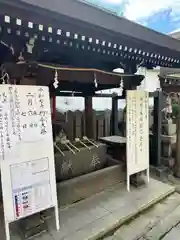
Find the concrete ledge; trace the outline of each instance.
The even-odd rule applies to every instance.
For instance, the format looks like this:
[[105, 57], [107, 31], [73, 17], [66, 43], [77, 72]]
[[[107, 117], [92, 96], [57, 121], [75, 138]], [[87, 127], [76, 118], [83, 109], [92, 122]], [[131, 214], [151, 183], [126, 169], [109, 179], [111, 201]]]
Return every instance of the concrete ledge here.
[[68, 180], [65, 181], [58, 184], [57, 185], [58, 198], [60, 206], [74, 203], [89, 197], [104, 190], [117, 184], [125, 180], [125, 177], [124, 164], [121, 163], [121, 164], [113, 166], [87, 174]]

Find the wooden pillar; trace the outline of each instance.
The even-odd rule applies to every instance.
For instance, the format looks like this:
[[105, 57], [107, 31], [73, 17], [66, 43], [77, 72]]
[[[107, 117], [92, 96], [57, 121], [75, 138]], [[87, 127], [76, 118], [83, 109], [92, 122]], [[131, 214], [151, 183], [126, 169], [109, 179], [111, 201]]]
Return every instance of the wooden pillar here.
[[93, 139], [94, 137], [94, 132], [93, 115], [92, 96], [86, 96], [85, 99], [85, 133], [87, 137]]
[[179, 113], [177, 120], [176, 119], [177, 132], [176, 147], [176, 157], [175, 161], [174, 174], [176, 177], [180, 178], [180, 115]]
[[152, 163], [158, 166], [161, 165], [161, 147], [162, 123], [162, 92], [157, 90], [156, 95], [154, 98], [154, 110], [153, 119], [154, 117], [153, 124], [153, 131], [152, 152], [152, 157], [153, 161]]
[[54, 122], [56, 119], [56, 97], [54, 94], [52, 97], [52, 121]]
[[112, 106], [111, 121], [111, 135], [117, 135], [118, 133], [118, 100], [116, 95], [112, 97]]

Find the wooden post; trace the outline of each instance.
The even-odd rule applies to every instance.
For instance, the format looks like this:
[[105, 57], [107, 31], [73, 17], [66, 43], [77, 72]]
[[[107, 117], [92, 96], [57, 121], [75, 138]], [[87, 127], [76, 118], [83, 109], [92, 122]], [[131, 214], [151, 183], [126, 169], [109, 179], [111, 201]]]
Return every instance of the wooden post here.
[[118, 133], [118, 100], [117, 95], [114, 95], [112, 98], [112, 106], [111, 121], [111, 135], [117, 135]]
[[158, 91], [157, 90], [157, 94], [154, 98], [154, 112], [153, 116], [154, 120], [153, 127], [153, 134], [152, 139], [153, 137], [152, 148], [152, 157], [153, 161], [152, 163], [158, 166], [162, 165], [161, 164], [161, 139], [162, 121], [162, 92]]
[[94, 134], [93, 113], [92, 98], [92, 96], [86, 96], [85, 99], [85, 132], [87, 137], [93, 139], [94, 139]]
[[52, 97], [52, 121], [55, 122], [56, 118], [56, 97], [54, 94]]
[[[176, 120], [176, 137], [177, 135], [176, 142], [176, 157], [175, 161], [174, 174], [176, 177], [180, 178], [180, 114], [179, 112]], [[178, 99], [178, 103], [180, 104], [180, 99]]]

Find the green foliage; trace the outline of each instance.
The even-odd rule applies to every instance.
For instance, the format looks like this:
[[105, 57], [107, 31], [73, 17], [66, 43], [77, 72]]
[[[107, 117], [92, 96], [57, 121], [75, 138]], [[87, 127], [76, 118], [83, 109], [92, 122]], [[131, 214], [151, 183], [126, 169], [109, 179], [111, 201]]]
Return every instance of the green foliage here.
[[180, 105], [176, 103], [172, 104], [172, 114], [174, 118], [177, 118], [180, 113]]

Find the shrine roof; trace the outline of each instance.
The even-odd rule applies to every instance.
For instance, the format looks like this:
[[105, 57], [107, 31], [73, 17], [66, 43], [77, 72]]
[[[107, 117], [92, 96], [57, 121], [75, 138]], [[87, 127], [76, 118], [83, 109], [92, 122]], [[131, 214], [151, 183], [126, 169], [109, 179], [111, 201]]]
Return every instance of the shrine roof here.
[[180, 92], [180, 69], [163, 68], [161, 68], [160, 71], [159, 78], [161, 87], [164, 92], [171, 93], [176, 93]]
[[[113, 68], [119, 67], [127, 62], [130, 64], [135, 61], [137, 65], [152, 66], [160, 66], [177, 68], [180, 67], [180, 46], [179, 41], [168, 36], [149, 29], [123, 18], [97, 8], [77, 0], [12, 0], [0, 0], [1, 31], [3, 36], [3, 42], [9, 46], [11, 45], [12, 37], [7, 37], [11, 35], [16, 35], [16, 39], [22, 37], [18, 44], [17, 48], [21, 49], [20, 42], [26, 46], [25, 37], [28, 41], [33, 37], [35, 41], [39, 41], [39, 45], [35, 46], [35, 52], [39, 49], [45, 56], [47, 52], [55, 52], [60, 51], [61, 59], [66, 62], [70, 62], [74, 66], [78, 61], [80, 66], [93, 67], [100, 67], [100, 62]], [[80, 59], [76, 59], [78, 54]]]
[[161, 67], [160, 69], [160, 73], [159, 76], [163, 78], [164, 76], [164, 78], [173, 77], [180, 77], [180, 68], [176, 69], [169, 68], [165, 68]]
[[107, 89], [115, 88], [119, 88], [122, 80], [123, 80], [123, 86], [126, 87], [131, 83], [132, 86], [138, 86], [144, 78], [144, 75], [132, 74], [116, 73], [108, 72], [97, 69], [74, 68], [55, 65], [49, 64], [45, 64], [34, 62], [29, 63], [23, 63], [19, 64], [7, 63], [3, 64], [3, 67], [8, 74], [10, 78], [14, 81], [14, 79], [25, 79], [23, 78], [32, 79], [36, 79], [36, 85], [41, 85], [50, 86], [55, 80], [55, 76], [59, 84], [59, 89], [62, 91], [92, 92]]

